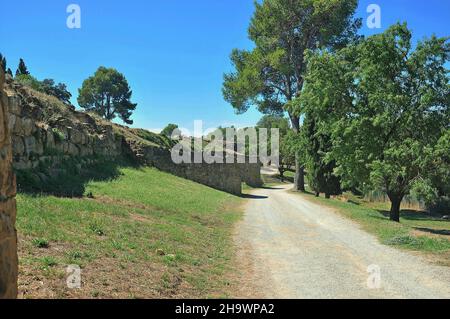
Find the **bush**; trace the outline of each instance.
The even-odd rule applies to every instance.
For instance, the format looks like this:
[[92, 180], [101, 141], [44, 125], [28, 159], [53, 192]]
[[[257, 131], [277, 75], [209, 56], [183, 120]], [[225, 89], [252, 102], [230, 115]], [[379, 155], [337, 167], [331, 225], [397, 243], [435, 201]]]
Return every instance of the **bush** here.
[[34, 239], [32, 242], [33, 245], [38, 248], [47, 248], [49, 247], [49, 243], [48, 240], [40, 238], [36, 238], [38, 239]]
[[31, 88], [37, 91], [42, 92], [43, 92], [42, 83], [32, 76], [28, 74], [21, 74], [23, 75], [18, 75], [15, 77], [15, 81], [18, 82], [18, 83]]

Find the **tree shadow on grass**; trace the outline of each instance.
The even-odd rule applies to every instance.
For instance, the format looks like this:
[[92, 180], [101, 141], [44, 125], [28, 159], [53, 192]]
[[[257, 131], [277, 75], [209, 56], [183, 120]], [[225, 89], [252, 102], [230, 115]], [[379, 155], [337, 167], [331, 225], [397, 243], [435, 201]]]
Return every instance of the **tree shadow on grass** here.
[[50, 195], [58, 197], [76, 198], [80, 198], [84, 196], [86, 189], [86, 185], [91, 182], [111, 181], [118, 178], [122, 175], [120, 169], [126, 167], [140, 168], [129, 160], [118, 160], [114, 161], [98, 159], [92, 163], [81, 168], [76, 160], [67, 161], [56, 167], [42, 167], [32, 170], [28, 170], [16, 171], [18, 191], [33, 196]]
[[347, 202], [354, 205], [360, 206], [362, 204], [360, 203], [352, 200], [348, 200]]
[[[401, 218], [406, 220], [417, 221], [442, 221], [439, 216], [435, 215], [429, 213], [424, 211], [406, 210], [401, 210], [400, 215]], [[376, 210], [385, 217], [388, 218], [390, 217], [390, 212], [385, 210]]]
[[450, 230], [435, 229], [425, 228], [418, 227], [414, 227], [414, 229], [418, 230], [418, 231], [430, 233], [435, 235], [450, 236]]

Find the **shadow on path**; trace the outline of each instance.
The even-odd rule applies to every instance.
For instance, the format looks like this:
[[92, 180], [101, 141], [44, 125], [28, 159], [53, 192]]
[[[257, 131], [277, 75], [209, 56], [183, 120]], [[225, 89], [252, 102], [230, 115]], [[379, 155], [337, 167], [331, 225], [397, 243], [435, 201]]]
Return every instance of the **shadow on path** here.
[[250, 199], [266, 199], [270, 197], [266, 196], [256, 195], [248, 194], [243, 194], [242, 193], [241, 198]]

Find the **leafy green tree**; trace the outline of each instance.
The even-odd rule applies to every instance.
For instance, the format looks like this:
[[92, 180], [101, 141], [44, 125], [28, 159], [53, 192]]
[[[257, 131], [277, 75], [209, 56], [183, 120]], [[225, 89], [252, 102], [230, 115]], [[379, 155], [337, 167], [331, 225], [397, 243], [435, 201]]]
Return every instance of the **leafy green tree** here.
[[175, 124], [169, 124], [161, 131], [160, 135], [167, 136], [165, 137], [171, 138], [174, 131], [179, 128], [179, 126]]
[[437, 174], [435, 165], [443, 166], [435, 159], [448, 145], [443, 137], [448, 135], [450, 124], [450, 91], [448, 71], [445, 67], [449, 60], [450, 48], [447, 38], [438, 38], [434, 36], [418, 43], [415, 49], [412, 48], [411, 33], [405, 24], [396, 24], [383, 33], [371, 37], [336, 54], [323, 52], [310, 60], [311, 64], [305, 90], [305, 103], [321, 115], [322, 127], [331, 125], [332, 151], [327, 155], [336, 161], [337, 167], [335, 173], [342, 177], [345, 186], [361, 186], [366, 189], [381, 189], [386, 192], [391, 202], [390, 219], [396, 222], [400, 222], [400, 206], [403, 198], [414, 188], [433, 190], [432, 176]]
[[[361, 21], [353, 18], [357, 5], [357, 0], [265, 0], [261, 3], [255, 2], [256, 9], [251, 21], [249, 29], [249, 37], [256, 47], [250, 51], [234, 49], [231, 55], [231, 60], [234, 66], [234, 71], [224, 75], [223, 93], [224, 97], [235, 109], [239, 113], [244, 113], [252, 106], [256, 106], [263, 114], [282, 114], [287, 112], [291, 120], [292, 128], [297, 134], [300, 130], [301, 109], [289, 107], [291, 103], [300, 96], [303, 88], [306, 65], [304, 54], [306, 50], [313, 50], [324, 47], [329, 48], [339, 48], [354, 40]], [[296, 189], [304, 191], [303, 167], [297, 157], [295, 182]]]
[[61, 83], [55, 84], [55, 81], [52, 79], [44, 79], [41, 83], [41, 90], [45, 93], [56, 97], [61, 101], [67, 104], [70, 104], [70, 100], [72, 96], [72, 94], [67, 90], [67, 86], [65, 84]]
[[291, 130], [286, 132], [286, 134], [281, 136], [280, 141], [280, 146], [279, 150], [280, 154], [280, 161], [279, 159], [280, 164], [278, 168], [280, 176], [281, 182], [285, 182], [284, 181], [285, 172], [289, 171], [295, 166], [296, 156], [299, 148], [298, 145], [299, 142], [298, 135]]
[[98, 114], [108, 120], [112, 120], [118, 117], [126, 124], [131, 124], [134, 122], [130, 118], [137, 105], [131, 102], [132, 92], [124, 75], [112, 68], [99, 67], [95, 74], [84, 81], [82, 87], [79, 91], [78, 102], [79, 106], [88, 111], [92, 111]]
[[285, 117], [284, 116], [268, 114], [269, 115], [264, 115], [258, 122], [256, 127], [259, 128], [265, 128], [269, 130], [273, 128], [278, 128], [280, 132], [280, 136], [285, 136], [290, 129], [290, 127], [289, 120]]
[[304, 143], [303, 144], [304, 148], [303, 148], [305, 159], [305, 165], [307, 173], [309, 186], [315, 191], [316, 196], [320, 196], [320, 193], [325, 193], [325, 197], [329, 198], [333, 195], [338, 195], [342, 193], [340, 180], [339, 177], [334, 174], [334, 170], [336, 167], [336, 162], [327, 158], [327, 154], [332, 150], [332, 145], [331, 134], [323, 130], [319, 130], [319, 119], [314, 118], [313, 113], [305, 115], [303, 126], [302, 135]]
[[16, 76], [25, 75], [30, 75], [30, 72], [29, 72], [27, 67], [23, 59], [21, 58], [19, 62], [18, 69], [16, 71]]
[[[284, 173], [290, 169], [295, 165], [295, 154], [291, 154], [290, 151], [289, 145], [283, 145], [290, 142], [286, 136], [291, 130], [289, 120], [282, 115], [274, 114], [266, 114], [259, 120], [256, 126], [257, 130], [264, 128], [268, 130], [268, 149], [271, 150], [271, 129], [279, 129], [280, 142], [279, 153], [279, 166], [278, 168], [280, 175], [281, 180], [284, 181]], [[294, 155], [294, 158], [291, 156]]]

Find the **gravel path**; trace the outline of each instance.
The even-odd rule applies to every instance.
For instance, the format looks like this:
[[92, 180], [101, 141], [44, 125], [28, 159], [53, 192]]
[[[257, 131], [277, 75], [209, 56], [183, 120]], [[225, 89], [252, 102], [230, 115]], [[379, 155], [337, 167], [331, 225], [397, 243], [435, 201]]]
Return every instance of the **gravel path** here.
[[[237, 297], [295, 298], [450, 298], [450, 268], [431, 265], [421, 258], [381, 244], [371, 235], [363, 231], [353, 222], [341, 217], [330, 209], [308, 201], [302, 197], [288, 192], [291, 186], [278, 186], [271, 189], [262, 189], [254, 191], [247, 205], [245, 218], [239, 226], [236, 238], [239, 254], [243, 267], [242, 293]], [[368, 287], [369, 265], [375, 273], [370, 281], [372, 290]], [[377, 285], [377, 278], [381, 278], [379, 288], [373, 289]], [[377, 277], [377, 267], [380, 273]]]

